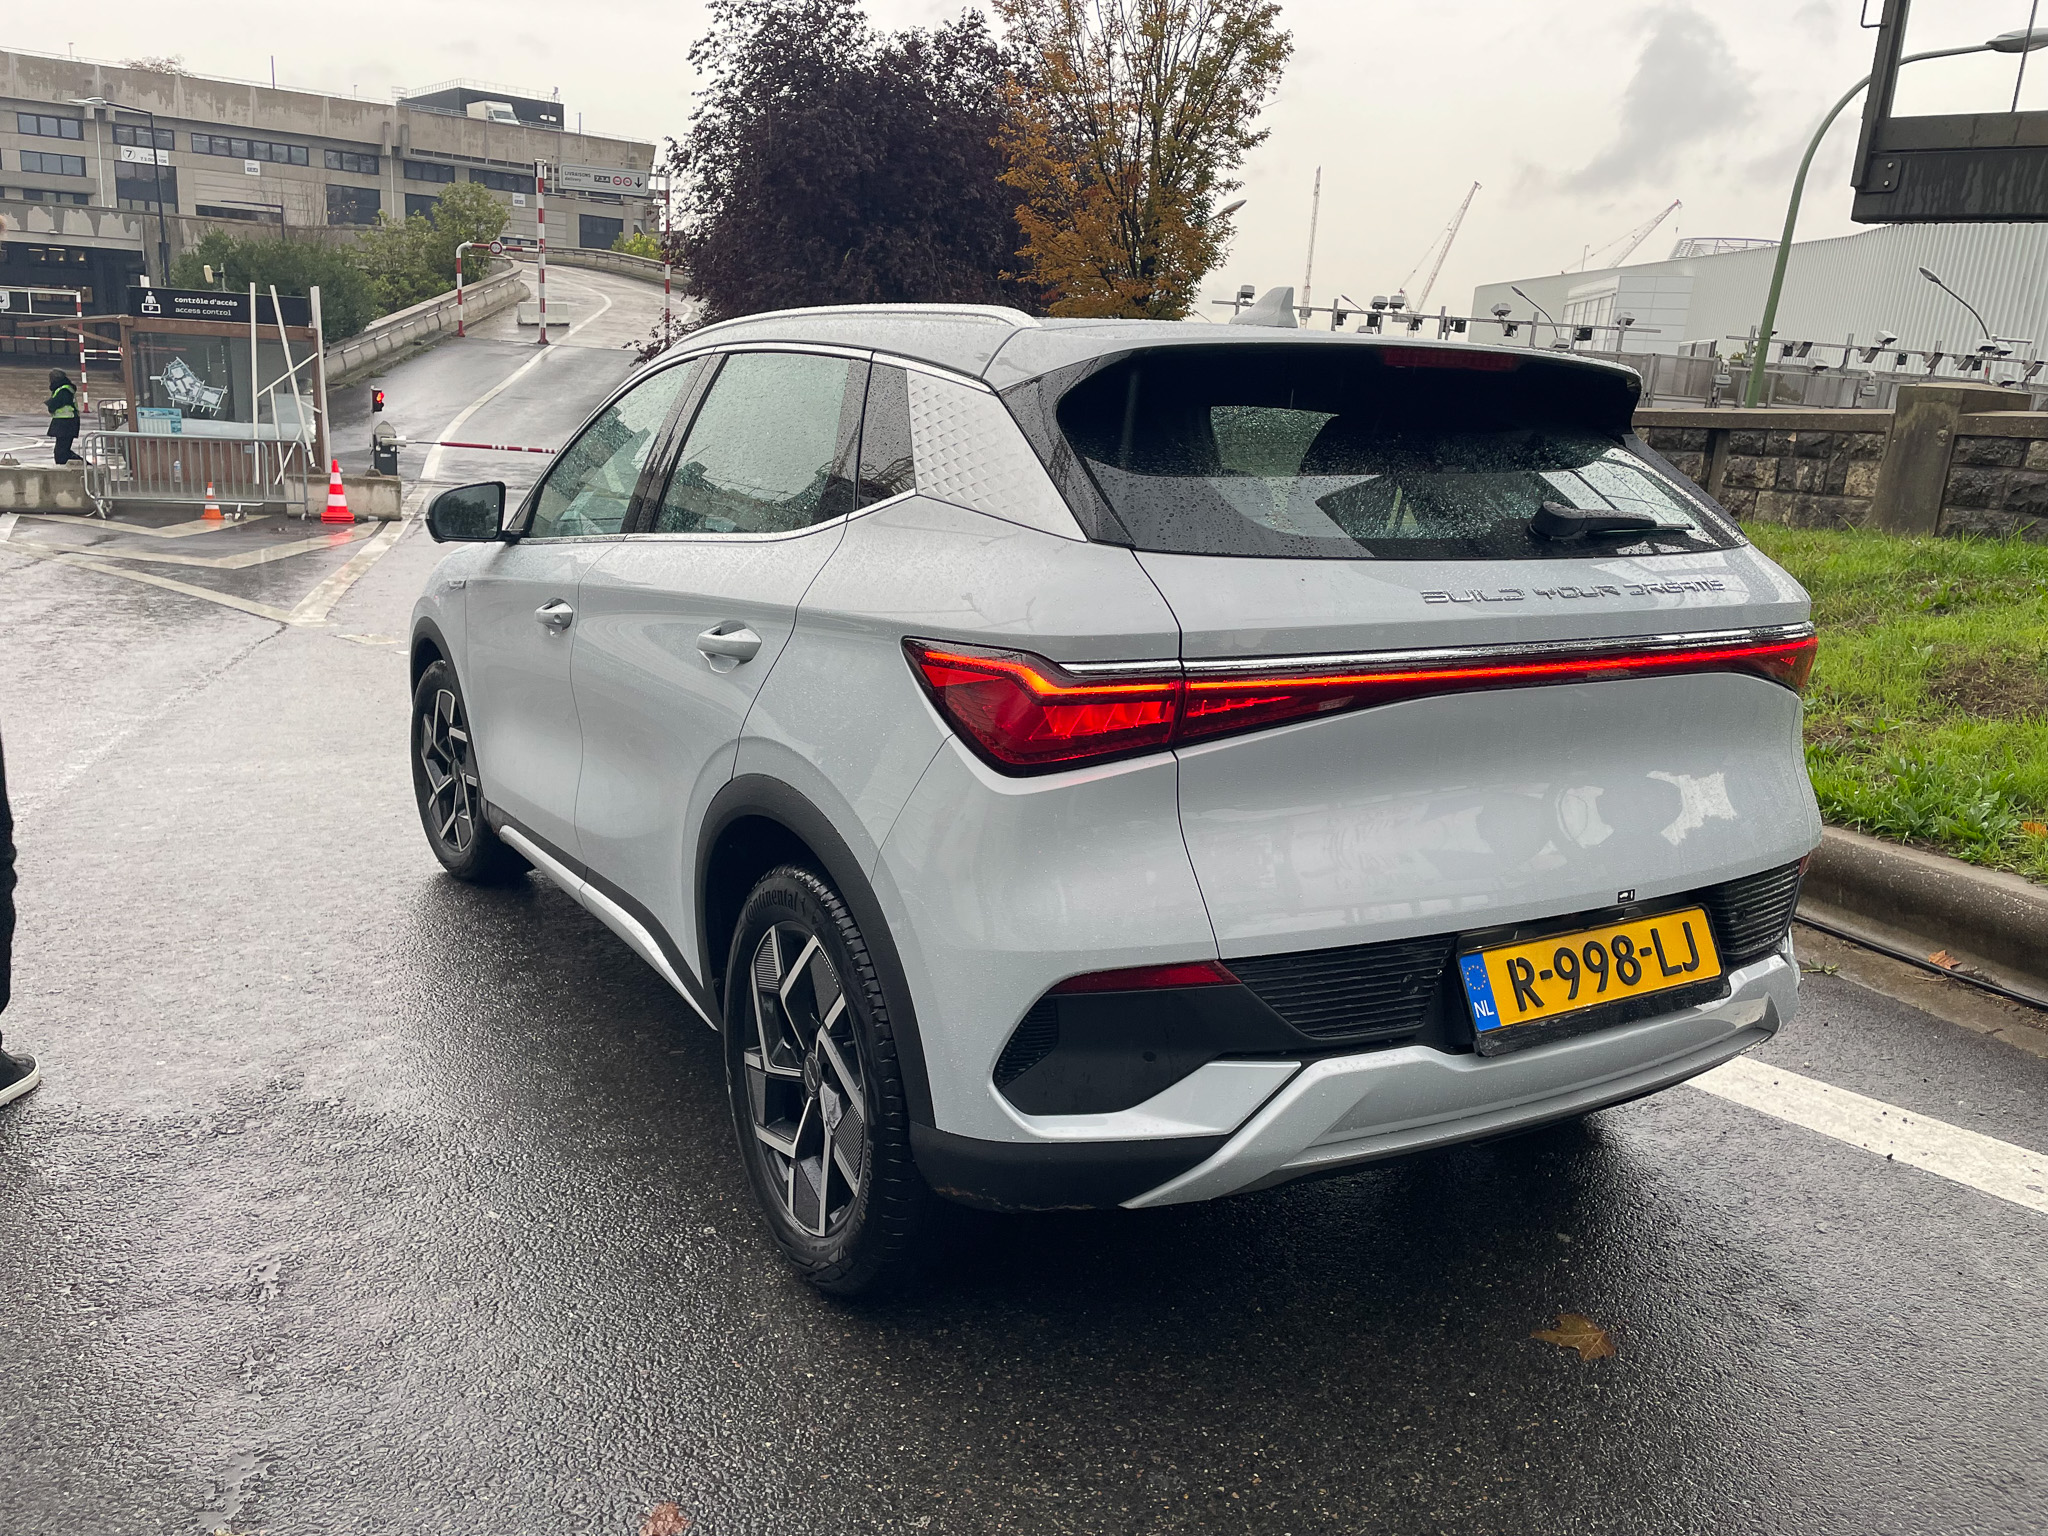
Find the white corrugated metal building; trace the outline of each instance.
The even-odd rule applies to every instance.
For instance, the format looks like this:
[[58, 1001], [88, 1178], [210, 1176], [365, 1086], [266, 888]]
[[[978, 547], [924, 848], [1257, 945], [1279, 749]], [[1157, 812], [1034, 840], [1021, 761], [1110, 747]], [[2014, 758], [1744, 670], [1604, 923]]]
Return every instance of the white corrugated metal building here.
[[[1839, 238], [1794, 244], [1775, 327], [1779, 340], [1840, 343], [1852, 336], [1866, 346], [1886, 331], [1897, 336], [1896, 346], [1914, 351], [1973, 349], [1984, 338], [1966, 308], [1918, 274], [1925, 265], [1979, 309], [1996, 336], [2011, 343], [2015, 362], [2048, 356], [2048, 224], [1887, 225]], [[1510, 290], [1517, 286], [1559, 323], [1608, 326], [1624, 311], [1637, 319], [1626, 346], [1632, 351], [1677, 352], [1685, 343], [1714, 341], [1725, 356], [1760, 320], [1777, 249], [1768, 245], [1594, 271], [1549, 274], [1481, 285], [1475, 290], [1471, 315], [1489, 316], [1496, 304], [1507, 304], [1511, 321], [1532, 319], [1531, 305]], [[1612, 332], [1599, 332], [1596, 347], [1612, 349]], [[1474, 327], [1473, 340], [1496, 340], [1483, 325]]]

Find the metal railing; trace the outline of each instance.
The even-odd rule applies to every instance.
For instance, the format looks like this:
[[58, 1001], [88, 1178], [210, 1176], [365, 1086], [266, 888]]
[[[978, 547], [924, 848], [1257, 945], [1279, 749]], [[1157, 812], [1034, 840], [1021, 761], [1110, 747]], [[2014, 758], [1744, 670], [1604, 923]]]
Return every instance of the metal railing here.
[[204, 505], [210, 488], [224, 510], [276, 505], [306, 515], [314, 505], [314, 487], [326, 484], [313, 460], [313, 444], [294, 438], [233, 438], [100, 430], [85, 432], [79, 439], [86, 493], [102, 517], [120, 501], [176, 505]]
[[[1904, 372], [1772, 365], [1766, 368], [1763, 401], [1766, 406], [1839, 411], [1857, 409], [1894, 410], [1900, 385], [1911, 383], [1971, 384], [1967, 376], [1913, 374]], [[1638, 371], [1643, 377], [1642, 408], [1738, 406], [1748, 368], [1731, 366], [1726, 358], [1634, 352], [1620, 354], [1584, 349], [1576, 354], [1618, 361]], [[2048, 410], [2048, 390], [2040, 387], [2010, 387], [2011, 411]]]

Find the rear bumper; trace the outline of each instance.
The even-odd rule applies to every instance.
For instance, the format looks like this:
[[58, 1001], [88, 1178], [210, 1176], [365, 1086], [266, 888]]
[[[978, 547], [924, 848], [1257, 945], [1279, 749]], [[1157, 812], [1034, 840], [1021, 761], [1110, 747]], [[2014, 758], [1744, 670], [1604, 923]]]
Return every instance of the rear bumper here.
[[1428, 1149], [1495, 1137], [1639, 1097], [1693, 1077], [1771, 1037], [1797, 1008], [1798, 980], [1789, 942], [1770, 957], [1730, 973], [1731, 993], [1715, 1002], [1490, 1058], [1407, 1045], [1306, 1061], [1218, 1061], [1138, 1107], [1121, 1113], [1039, 1118], [1032, 1141], [992, 1141], [913, 1126], [913, 1151], [921, 1173], [938, 1193], [965, 1204], [1006, 1211], [1122, 1206], [1137, 1208], [1202, 1201]]
[[1199, 1201], [1435, 1147], [1493, 1137], [1628, 1100], [1686, 1080], [1771, 1037], [1796, 1008], [1797, 974], [1788, 949], [1731, 974], [1731, 993], [1719, 1002], [1490, 1059], [1411, 1046], [1310, 1062], [1220, 1147], [1185, 1172], [1123, 1202], [1132, 1209]]

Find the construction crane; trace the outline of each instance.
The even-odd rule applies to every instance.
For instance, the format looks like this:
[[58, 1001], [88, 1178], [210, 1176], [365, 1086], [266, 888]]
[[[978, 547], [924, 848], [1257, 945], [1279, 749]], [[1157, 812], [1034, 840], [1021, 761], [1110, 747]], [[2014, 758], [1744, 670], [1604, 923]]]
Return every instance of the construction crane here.
[[1618, 254], [1599, 263], [1603, 267], [1621, 266], [1649, 237], [1667, 219], [1682, 208], [1682, 200], [1674, 199], [1671, 203], [1649, 220], [1638, 226], [1617, 240], [1597, 249], [1586, 247], [1578, 268], [1565, 270], [1587, 271], [1593, 267], [1592, 256], [1598, 254], [1605, 257], [1607, 252], [1619, 247]]
[[1408, 305], [1411, 311], [1419, 313], [1425, 304], [1474, 197], [1482, 185], [1475, 181], [1446, 227], [1424, 252], [1398, 290], [1405, 295], [1409, 284], [1434, 252], [1434, 261], [1421, 291]]

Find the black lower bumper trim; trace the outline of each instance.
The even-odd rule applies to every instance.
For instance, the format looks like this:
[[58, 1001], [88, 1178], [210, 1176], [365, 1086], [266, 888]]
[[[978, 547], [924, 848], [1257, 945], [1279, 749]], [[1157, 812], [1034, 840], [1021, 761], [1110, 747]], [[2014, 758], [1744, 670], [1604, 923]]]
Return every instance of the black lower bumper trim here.
[[1054, 1144], [996, 1142], [961, 1136], [912, 1123], [912, 1149], [919, 1170], [936, 1193], [965, 1205], [1002, 1212], [1044, 1211], [1112, 1207], [1172, 1179], [1207, 1159], [1228, 1139], [1222, 1136]]

